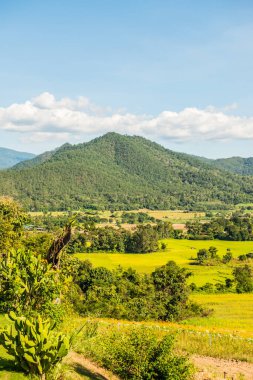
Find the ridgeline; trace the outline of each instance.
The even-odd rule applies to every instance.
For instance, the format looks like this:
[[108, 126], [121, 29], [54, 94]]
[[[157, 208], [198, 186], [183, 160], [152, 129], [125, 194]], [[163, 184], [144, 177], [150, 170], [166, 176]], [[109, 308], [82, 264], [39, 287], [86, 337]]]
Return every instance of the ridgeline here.
[[45, 153], [32, 159], [0, 172], [0, 195], [9, 195], [20, 201], [28, 210], [60, 210], [89, 208], [100, 209], [131, 209], [142, 208], [165, 209], [182, 208], [189, 209], [220, 208], [243, 202], [253, 202], [253, 177], [234, 174], [218, 169], [211, 164], [189, 155], [174, 152], [144, 138], [136, 136], [128, 136], [115, 133], [110, 133], [86, 143], [75, 145], [66, 144], [54, 151]]

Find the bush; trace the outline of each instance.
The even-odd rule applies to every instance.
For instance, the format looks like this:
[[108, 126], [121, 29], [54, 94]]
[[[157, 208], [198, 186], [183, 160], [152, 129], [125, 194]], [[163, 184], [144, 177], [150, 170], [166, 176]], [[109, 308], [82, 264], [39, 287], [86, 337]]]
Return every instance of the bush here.
[[192, 368], [186, 357], [175, 356], [172, 351], [174, 339], [172, 335], [167, 334], [161, 338], [157, 337], [157, 332], [149, 328], [134, 326], [123, 331], [110, 327], [110, 329], [104, 331], [102, 337], [100, 333], [93, 341], [94, 349], [91, 350], [92, 345], [90, 339], [87, 345], [88, 349], [88, 355], [119, 376], [123, 379], [146, 380], [156, 379], [163, 380], [185, 380], [191, 378]]
[[46, 374], [50, 372], [54, 365], [60, 361], [66, 356], [69, 350], [70, 343], [68, 338], [62, 334], [55, 335], [53, 331], [56, 326], [47, 321], [43, 321], [40, 316], [33, 318], [17, 317], [14, 312], [10, 312], [9, 317], [14, 323], [14, 325], [7, 328], [0, 333], [0, 342], [10, 355], [14, 356], [16, 364], [20, 370], [31, 375], [37, 375], [42, 379], [46, 379]]
[[21, 245], [21, 239], [24, 233], [23, 227], [25, 223], [28, 219], [27, 215], [24, 213], [20, 205], [11, 198], [7, 197], [0, 197], [0, 254], [5, 253], [9, 251], [9, 250], [13, 248], [18, 249]]
[[53, 306], [53, 301], [59, 297], [61, 285], [56, 272], [40, 255], [37, 255], [29, 251], [20, 250], [16, 251], [13, 250], [2, 257], [0, 261], [0, 312], [8, 312], [12, 310], [20, 314], [25, 315], [35, 314], [37, 312], [43, 313], [43, 311], [48, 310], [53, 316], [53, 311], [58, 308]]

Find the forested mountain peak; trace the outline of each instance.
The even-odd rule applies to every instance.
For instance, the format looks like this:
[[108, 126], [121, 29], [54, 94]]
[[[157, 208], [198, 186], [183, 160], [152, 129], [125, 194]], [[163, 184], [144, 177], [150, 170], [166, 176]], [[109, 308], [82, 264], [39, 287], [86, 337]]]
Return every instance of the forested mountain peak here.
[[66, 144], [53, 151], [44, 153], [11, 169], [0, 173], [0, 194], [13, 196], [19, 199], [30, 209], [46, 209], [53, 210], [87, 208], [131, 209], [147, 207], [152, 208], [196, 208], [220, 206], [253, 200], [253, 178], [249, 177], [242, 178], [238, 175], [232, 175], [194, 157], [186, 154], [174, 152], [165, 148], [158, 144], [139, 136], [128, 136], [111, 132], [88, 142], [76, 145]]

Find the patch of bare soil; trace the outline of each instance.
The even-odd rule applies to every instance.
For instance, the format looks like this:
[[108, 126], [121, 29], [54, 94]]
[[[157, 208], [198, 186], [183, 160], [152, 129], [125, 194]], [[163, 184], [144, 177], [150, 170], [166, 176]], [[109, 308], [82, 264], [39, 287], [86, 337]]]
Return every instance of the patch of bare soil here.
[[[75, 352], [70, 352], [67, 358], [66, 359], [66, 363], [71, 364], [72, 367], [77, 370], [77, 372], [81, 375], [83, 375], [86, 379], [103, 380], [119, 380], [119, 378], [115, 375], [114, 375], [109, 371], [105, 370], [105, 369], [100, 367], [96, 364], [87, 359], [83, 356], [82, 355]], [[89, 376], [88, 374], [92, 374], [94, 376]]]
[[253, 364], [245, 362], [225, 360], [216, 358], [199, 356], [195, 355], [191, 358], [193, 363], [198, 370], [198, 372], [195, 377], [195, 380], [221, 380], [225, 379], [230, 380], [253, 380]]
[[187, 229], [186, 230], [186, 225], [182, 223], [175, 223], [173, 224], [172, 225], [174, 230], [181, 230], [186, 231]]

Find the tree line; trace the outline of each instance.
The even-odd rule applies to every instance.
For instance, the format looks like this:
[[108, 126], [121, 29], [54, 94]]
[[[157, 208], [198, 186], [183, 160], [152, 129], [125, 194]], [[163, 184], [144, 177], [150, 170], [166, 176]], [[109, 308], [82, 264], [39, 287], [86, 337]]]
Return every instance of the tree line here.
[[216, 239], [221, 240], [242, 241], [253, 240], [253, 217], [249, 214], [237, 213], [237, 212], [229, 217], [220, 216], [212, 218], [209, 222], [202, 223], [199, 221], [189, 221], [186, 223], [187, 233], [189, 239], [202, 240], [207, 240]]

